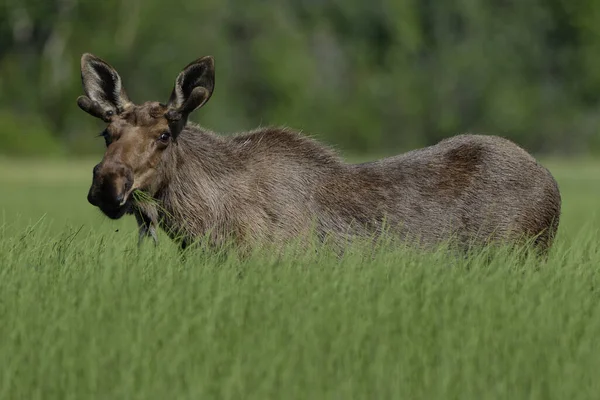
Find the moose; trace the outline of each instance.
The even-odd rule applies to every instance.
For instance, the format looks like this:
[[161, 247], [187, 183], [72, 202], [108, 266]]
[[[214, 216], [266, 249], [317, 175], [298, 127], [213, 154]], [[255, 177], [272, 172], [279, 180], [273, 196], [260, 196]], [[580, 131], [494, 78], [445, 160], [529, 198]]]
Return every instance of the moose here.
[[[106, 150], [100, 163], [93, 168], [93, 178], [87, 200], [113, 220], [133, 213], [139, 226], [139, 241], [152, 236], [156, 244], [158, 227], [183, 248], [202, 239], [213, 247], [224, 244], [281, 243], [312, 234], [320, 241], [330, 238], [340, 243], [355, 238], [376, 237], [386, 231], [404, 242], [434, 245], [450, 240], [462, 247], [498, 243], [518, 244], [526, 242], [545, 255], [549, 250], [558, 229], [561, 201], [558, 185], [550, 172], [522, 147], [500, 136], [466, 133], [447, 138], [431, 146], [365, 163], [347, 163], [332, 149], [319, 141], [290, 128], [264, 127], [233, 135], [219, 135], [187, 119], [190, 114], [205, 105], [213, 93], [215, 82], [214, 57], [206, 56], [189, 63], [176, 78], [167, 103], [151, 101], [136, 105], [130, 100], [117, 70], [100, 58], [86, 52], [81, 58], [81, 77], [84, 94], [76, 99], [80, 109], [107, 123], [102, 135], [106, 143]], [[140, 201], [142, 192], [149, 201]]]

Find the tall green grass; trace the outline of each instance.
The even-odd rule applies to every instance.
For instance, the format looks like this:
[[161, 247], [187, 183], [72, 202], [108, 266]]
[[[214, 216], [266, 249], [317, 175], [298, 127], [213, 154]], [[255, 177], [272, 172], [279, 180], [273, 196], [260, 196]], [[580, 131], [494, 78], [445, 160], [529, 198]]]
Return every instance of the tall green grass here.
[[187, 253], [185, 258], [162, 234], [158, 248], [148, 245], [138, 249], [134, 221], [107, 221], [85, 202], [88, 163], [47, 166], [39, 170], [1, 168], [0, 221], [0, 399], [117, 399], [255, 399], [361, 398], [444, 399], [594, 399], [600, 392], [600, 278], [599, 221], [595, 213], [600, 165], [555, 164], [554, 171], [563, 190], [564, 211], [559, 236], [547, 262], [520, 258], [504, 252], [477, 254], [468, 259], [456, 259], [442, 252], [422, 253], [405, 249], [381, 249], [373, 256], [356, 249], [339, 258], [326, 251], [281, 256], [260, 251], [241, 261], [231, 254]]

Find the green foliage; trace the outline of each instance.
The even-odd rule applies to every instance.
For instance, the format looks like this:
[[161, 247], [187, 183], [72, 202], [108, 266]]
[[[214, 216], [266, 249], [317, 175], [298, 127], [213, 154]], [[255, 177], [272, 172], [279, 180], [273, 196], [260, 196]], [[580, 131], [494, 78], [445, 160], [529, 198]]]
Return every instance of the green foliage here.
[[75, 100], [81, 92], [78, 61], [83, 52], [92, 52], [112, 63], [119, 71], [133, 100], [167, 100], [176, 74], [192, 59], [209, 54], [216, 56], [217, 80], [215, 96], [193, 118], [210, 128], [227, 133], [263, 125], [282, 124], [304, 130], [353, 153], [392, 152], [433, 143], [442, 138], [467, 131], [501, 134], [515, 140], [531, 151], [543, 153], [575, 153], [598, 152], [598, 110], [600, 89], [600, 1], [584, 0], [577, 2], [535, 0], [502, 2], [476, 1], [436, 2], [429, 0], [320, 1], [178, 0], [166, 2], [155, 0], [108, 0], [101, 3], [88, 0], [8, 1], [0, 9], [0, 108], [39, 115], [72, 153], [96, 152], [92, 137], [99, 124], [76, 107]]
[[62, 148], [59, 142], [45, 123], [37, 115], [19, 115], [6, 111], [0, 111], [0, 146], [0, 155], [15, 155], [19, 156], [28, 155], [57, 155], [63, 153]]
[[181, 262], [174, 248], [136, 250], [134, 236], [122, 241], [110, 236], [67, 227], [60, 236], [46, 236], [43, 224], [12, 237], [0, 236], [0, 253], [4, 260], [0, 269], [0, 337], [2, 398], [209, 398], [279, 399], [283, 398], [542, 399], [593, 398], [600, 388], [595, 372], [600, 368], [598, 268], [597, 236], [592, 236], [570, 251], [561, 247], [543, 267], [530, 260], [524, 264], [505, 254], [495, 255], [489, 262], [478, 256], [461, 262], [440, 254], [418, 254], [396, 251], [378, 254], [371, 260], [356, 252], [339, 260], [329, 254], [282, 258], [261, 254], [242, 262], [230, 258], [193, 254]]

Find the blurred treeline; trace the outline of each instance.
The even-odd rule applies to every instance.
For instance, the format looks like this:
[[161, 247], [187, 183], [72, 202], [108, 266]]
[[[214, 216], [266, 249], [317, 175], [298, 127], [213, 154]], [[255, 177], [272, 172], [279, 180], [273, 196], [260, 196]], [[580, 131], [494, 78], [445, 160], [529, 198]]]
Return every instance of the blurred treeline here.
[[433, 143], [442, 138], [467, 131], [498, 134], [514, 139], [534, 153], [576, 154], [600, 152], [600, 0], [369, 0], [101, 0], [6, 0], [0, 10], [0, 153], [17, 154], [56, 153], [79, 154], [103, 151], [103, 141], [94, 137], [103, 124], [79, 110], [75, 101], [82, 92], [78, 65], [82, 52], [91, 52], [110, 62], [120, 73], [130, 97], [137, 102], [148, 100], [166, 101], [177, 73], [191, 60], [210, 53], [216, 60], [216, 89], [211, 101], [191, 119], [224, 134], [266, 125], [280, 124], [300, 129], [350, 153], [390, 153]]

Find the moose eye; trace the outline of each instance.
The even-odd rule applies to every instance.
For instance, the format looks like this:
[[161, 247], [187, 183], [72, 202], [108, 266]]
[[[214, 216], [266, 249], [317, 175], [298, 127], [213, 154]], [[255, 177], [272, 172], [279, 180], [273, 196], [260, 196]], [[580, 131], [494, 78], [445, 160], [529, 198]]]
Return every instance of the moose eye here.
[[159, 136], [158, 140], [164, 143], [165, 143], [169, 140], [171, 136], [169, 132], [164, 132]]

